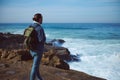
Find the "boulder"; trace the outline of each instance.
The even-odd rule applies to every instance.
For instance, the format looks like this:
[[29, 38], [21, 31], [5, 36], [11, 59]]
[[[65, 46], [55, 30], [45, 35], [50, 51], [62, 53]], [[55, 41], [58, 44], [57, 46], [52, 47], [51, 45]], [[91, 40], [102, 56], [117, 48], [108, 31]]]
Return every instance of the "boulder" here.
[[51, 46], [57, 47], [61, 47], [65, 41], [61, 39], [52, 39], [54, 40], [47, 41], [46, 44], [53, 45]]
[[69, 70], [69, 65], [64, 61], [65, 60], [61, 58], [56, 54], [57, 50], [53, 49], [49, 50], [48, 52], [44, 52], [42, 59], [42, 64], [51, 66], [63, 69]]

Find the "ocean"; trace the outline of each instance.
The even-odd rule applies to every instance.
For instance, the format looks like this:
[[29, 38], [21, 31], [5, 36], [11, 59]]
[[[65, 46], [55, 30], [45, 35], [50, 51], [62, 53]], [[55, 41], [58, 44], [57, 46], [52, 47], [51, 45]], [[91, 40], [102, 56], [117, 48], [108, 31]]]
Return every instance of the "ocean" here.
[[[69, 63], [71, 69], [84, 72], [91, 75], [104, 78], [108, 80], [120, 80], [120, 41], [120, 23], [44, 23], [42, 25], [45, 31], [48, 40], [49, 39], [62, 39], [66, 41], [62, 46], [68, 48], [71, 53], [72, 54], [78, 56], [79, 60], [79, 61], [68, 62], [68, 65]], [[4, 32], [5, 33], [9, 32], [15, 34], [23, 34], [24, 29], [29, 26], [29, 23], [3, 23], [5, 24], [0, 24], [0, 32]]]

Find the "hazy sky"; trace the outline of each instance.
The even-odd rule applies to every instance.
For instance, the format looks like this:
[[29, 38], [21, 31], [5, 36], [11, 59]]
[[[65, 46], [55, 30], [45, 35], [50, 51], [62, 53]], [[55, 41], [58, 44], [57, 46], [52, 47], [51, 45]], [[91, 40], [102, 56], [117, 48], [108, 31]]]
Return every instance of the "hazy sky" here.
[[44, 22], [47, 23], [92, 23], [90, 22], [95, 23], [120, 23], [120, 0], [0, 0], [0, 23], [6, 23], [4, 22], [11, 23], [19, 22], [21, 23], [32, 22], [32, 18], [35, 13], [42, 13], [44, 18]]

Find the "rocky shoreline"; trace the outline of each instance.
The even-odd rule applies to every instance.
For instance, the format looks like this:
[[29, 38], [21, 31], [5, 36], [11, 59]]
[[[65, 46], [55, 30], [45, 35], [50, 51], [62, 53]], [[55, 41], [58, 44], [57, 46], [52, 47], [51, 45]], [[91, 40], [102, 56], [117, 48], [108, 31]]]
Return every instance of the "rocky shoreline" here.
[[[22, 35], [16, 34], [4, 33], [0, 33], [0, 80], [29, 80], [29, 73], [31, 68], [32, 62], [32, 58], [30, 54], [29, 55], [29, 50], [23, 48], [23, 43], [24, 37]], [[42, 58], [40, 70], [41, 74], [45, 80], [105, 80], [105, 79], [94, 77], [85, 73], [72, 70], [70, 70], [70, 68], [66, 61], [74, 61], [72, 60], [78, 61], [78, 60], [75, 56], [71, 55], [68, 49], [63, 47], [59, 47], [54, 44], [50, 43], [54, 41], [60, 41], [62, 43], [65, 41], [60, 39], [58, 40], [54, 40], [50, 42], [47, 42], [46, 42], [43, 56]]]

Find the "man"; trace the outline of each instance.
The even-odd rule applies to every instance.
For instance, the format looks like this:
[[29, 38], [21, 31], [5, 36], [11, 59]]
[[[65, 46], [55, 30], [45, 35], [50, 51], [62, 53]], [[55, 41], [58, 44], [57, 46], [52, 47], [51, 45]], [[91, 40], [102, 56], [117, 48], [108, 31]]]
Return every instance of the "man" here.
[[29, 25], [33, 27], [34, 27], [37, 33], [38, 40], [39, 42], [36, 46], [35, 50], [30, 50], [30, 53], [33, 58], [33, 63], [30, 75], [30, 80], [35, 80], [36, 76], [38, 79], [38, 80], [42, 80], [42, 79], [39, 72], [39, 67], [42, 56], [44, 49], [44, 44], [46, 40], [46, 38], [43, 28], [41, 26], [42, 22], [42, 18], [43, 19], [41, 14], [39, 13], [38, 13], [34, 15], [33, 20], [33, 24]]

